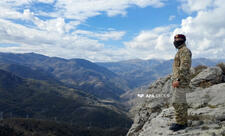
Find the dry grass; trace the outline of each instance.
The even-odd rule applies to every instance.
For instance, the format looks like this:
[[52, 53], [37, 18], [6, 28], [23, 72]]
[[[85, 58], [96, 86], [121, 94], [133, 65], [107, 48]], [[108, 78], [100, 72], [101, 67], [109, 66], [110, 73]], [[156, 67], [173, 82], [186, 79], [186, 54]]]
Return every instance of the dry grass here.
[[[225, 77], [225, 63], [221, 62], [222, 63], [218, 63], [216, 66], [220, 67], [223, 73], [223, 76]], [[224, 77], [222, 81], [224, 84], [225, 80], [225, 79]]]
[[203, 127], [200, 129], [205, 130], [211, 129], [207, 126], [201, 126]]
[[225, 73], [225, 63], [221, 62], [222, 63], [218, 63], [216, 66], [220, 67], [222, 70], [224, 75]]
[[188, 120], [199, 121], [200, 120], [201, 121], [208, 120], [215, 121], [215, 117], [214, 116], [206, 115], [188, 115]]
[[199, 87], [203, 88], [207, 88], [213, 85], [210, 81], [202, 81], [199, 85]]
[[213, 108], [217, 108], [217, 106], [216, 105], [212, 105], [208, 104], [207, 106], [210, 108], [215, 109]]

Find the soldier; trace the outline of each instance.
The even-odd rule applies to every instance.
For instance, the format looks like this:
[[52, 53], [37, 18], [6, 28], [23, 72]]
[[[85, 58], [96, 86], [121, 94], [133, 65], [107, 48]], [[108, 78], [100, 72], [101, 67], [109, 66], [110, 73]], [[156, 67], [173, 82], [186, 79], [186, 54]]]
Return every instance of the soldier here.
[[172, 104], [175, 110], [175, 117], [176, 123], [172, 123], [172, 124], [169, 129], [175, 131], [182, 130], [180, 129], [185, 129], [187, 126], [187, 120], [188, 112], [187, 114], [188, 108], [188, 107], [186, 99], [186, 92], [188, 92], [190, 80], [190, 71], [192, 60], [191, 61], [192, 55], [191, 51], [187, 48], [185, 43], [186, 39], [186, 37], [182, 34], [178, 34], [174, 36], [174, 45], [178, 50], [175, 56], [173, 66], [173, 74], [172, 78], [173, 82], [172, 85], [173, 91]]

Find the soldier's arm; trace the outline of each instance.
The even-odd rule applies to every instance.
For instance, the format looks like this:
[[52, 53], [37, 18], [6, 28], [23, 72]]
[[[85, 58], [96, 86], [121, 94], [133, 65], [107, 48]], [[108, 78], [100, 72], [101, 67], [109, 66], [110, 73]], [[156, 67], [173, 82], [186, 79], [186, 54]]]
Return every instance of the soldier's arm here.
[[180, 67], [178, 73], [179, 73], [178, 76], [179, 74], [178, 79], [180, 79], [182, 82], [182, 79], [185, 79], [186, 77], [189, 73], [189, 72], [191, 65], [191, 59], [192, 55], [190, 51], [188, 50], [184, 50], [186, 51], [181, 52], [180, 57]]

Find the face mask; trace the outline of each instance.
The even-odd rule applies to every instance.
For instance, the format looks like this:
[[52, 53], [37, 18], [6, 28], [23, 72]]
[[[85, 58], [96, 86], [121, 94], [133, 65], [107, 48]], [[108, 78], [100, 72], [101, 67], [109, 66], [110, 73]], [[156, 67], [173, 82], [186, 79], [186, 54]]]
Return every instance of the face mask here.
[[177, 48], [185, 42], [183, 41], [174, 41], [173, 43], [175, 47], [176, 48]]

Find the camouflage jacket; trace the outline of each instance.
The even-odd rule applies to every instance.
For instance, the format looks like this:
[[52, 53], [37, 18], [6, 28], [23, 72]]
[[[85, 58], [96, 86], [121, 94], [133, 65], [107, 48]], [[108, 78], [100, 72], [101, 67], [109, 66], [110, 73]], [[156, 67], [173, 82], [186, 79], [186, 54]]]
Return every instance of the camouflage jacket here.
[[173, 81], [178, 80], [179, 80], [180, 85], [179, 87], [185, 88], [189, 86], [190, 80], [191, 78], [190, 71], [192, 60], [191, 61], [192, 55], [191, 51], [187, 48], [185, 44], [183, 44], [178, 50], [178, 51], [175, 56], [173, 66], [173, 74], [172, 79]]

